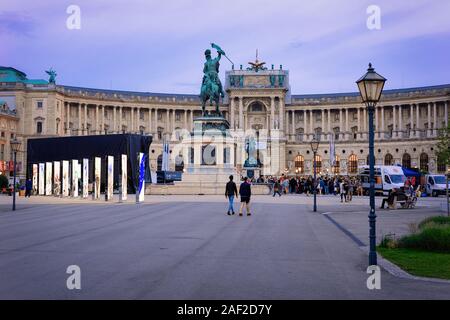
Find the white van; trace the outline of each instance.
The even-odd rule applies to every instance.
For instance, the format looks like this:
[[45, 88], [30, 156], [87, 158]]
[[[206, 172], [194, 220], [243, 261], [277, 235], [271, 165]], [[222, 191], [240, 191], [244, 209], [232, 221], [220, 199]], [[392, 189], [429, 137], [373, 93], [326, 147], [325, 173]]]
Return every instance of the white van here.
[[440, 195], [445, 195], [446, 193], [446, 179], [445, 175], [427, 175], [425, 176], [426, 186], [426, 190], [427, 194], [431, 195], [434, 197], [436, 197]]
[[[405, 180], [407, 179], [403, 172], [402, 168], [399, 166], [385, 166], [375, 165], [375, 192], [380, 194], [387, 195], [394, 188], [398, 189], [404, 187]], [[365, 194], [369, 193], [370, 186], [369, 177], [369, 166], [363, 166], [358, 177], [360, 178]]]

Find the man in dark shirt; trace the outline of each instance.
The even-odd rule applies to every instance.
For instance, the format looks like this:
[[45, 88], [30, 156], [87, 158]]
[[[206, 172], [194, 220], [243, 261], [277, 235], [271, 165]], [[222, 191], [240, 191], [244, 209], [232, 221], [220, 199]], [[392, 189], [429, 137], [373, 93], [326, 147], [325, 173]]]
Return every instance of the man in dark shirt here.
[[249, 182], [247, 177], [245, 177], [243, 182], [240, 186], [239, 195], [240, 193], [241, 199], [241, 204], [239, 212], [239, 216], [242, 216], [244, 205], [246, 206], [247, 216], [251, 216], [249, 202], [250, 202], [251, 192], [251, 186]]
[[235, 214], [233, 205], [234, 203], [234, 198], [235, 196], [238, 197], [237, 189], [236, 185], [233, 181], [233, 176], [231, 175], [230, 174], [229, 179], [230, 181], [226, 184], [225, 197], [228, 198], [229, 202], [228, 212], [227, 213], [228, 215]]

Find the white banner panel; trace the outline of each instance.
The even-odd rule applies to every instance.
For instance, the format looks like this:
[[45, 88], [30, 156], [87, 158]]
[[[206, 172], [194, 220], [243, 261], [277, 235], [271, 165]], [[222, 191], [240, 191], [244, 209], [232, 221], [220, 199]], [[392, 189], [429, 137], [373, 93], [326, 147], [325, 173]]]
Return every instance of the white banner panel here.
[[39, 163], [39, 178], [38, 176], [39, 182], [39, 189], [38, 191], [39, 195], [44, 195], [45, 193], [45, 164], [43, 163]]
[[69, 161], [64, 160], [63, 162], [62, 160], [62, 178], [63, 194], [62, 192], [63, 197], [65, 197], [69, 196]]
[[107, 182], [106, 195], [106, 199], [107, 201], [112, 199], [113, 198], [114, 176], [114, 157], [112, 156], [108, 156], [107, 159]]
[[72, 160], [72, 196], [74, 197], [78, 197], [78, 179], [79, 181], [78, 172], [78, 168], [79, 168], [78, 164], [78, 160]]
[[46, 162], [46, 178], [45, 191], [45, 195], [47, 195], [47, 196], [52, 194], [52, 177], [53, 173], [52, 166], [52, 162]]
[[98, 199], [100, 198], [100, 194], [101, 188], [100, 190], [101, 182], [101, 158], [99, 157], [95, 157], [94, 160], [94, 199]]
[[121, 189], [120, 200], [123, 201], [127, 200], [127, 156], [126, 154], [122, 154], [121, 157]]
[[60, 162], [58, 161], [54, 161], [53, 166], [54, 166], [53, 171], [54, 171], [53, 182], [53, 193], [55, 196], [59, 196], [61, 192], [61, 188], [60, 169]]
[[38, 194], [38, 164], [33, 164], [32, 169], [32, 194], [34, 195]]
[[139, 153], [137, 154], [138, 164], [138, 183], [136, 193], [136, 203], [139, 203], [144, 201], [145, 186], [145, 157], [144, 153]]
[[85, 159], [87, 158], [83, 159], [83, 168], [82, 172], [83, 176], [82, 183], [82, 197], [87, 199], [88, 195], [89, 175], [89, 159]]

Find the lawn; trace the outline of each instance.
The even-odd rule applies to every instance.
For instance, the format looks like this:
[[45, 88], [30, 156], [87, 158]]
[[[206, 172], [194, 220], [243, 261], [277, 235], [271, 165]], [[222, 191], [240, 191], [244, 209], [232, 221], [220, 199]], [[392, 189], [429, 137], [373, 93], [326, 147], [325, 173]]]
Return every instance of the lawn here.
[[404, 270], [411, 274], [418, 276], [437, 278], [446, 279], [450, 279], [450, 253], [432, 252], [406, 248], [397, 248], [391, 249], [378, 247], [377, 251], [386, 259], [392, 262]]

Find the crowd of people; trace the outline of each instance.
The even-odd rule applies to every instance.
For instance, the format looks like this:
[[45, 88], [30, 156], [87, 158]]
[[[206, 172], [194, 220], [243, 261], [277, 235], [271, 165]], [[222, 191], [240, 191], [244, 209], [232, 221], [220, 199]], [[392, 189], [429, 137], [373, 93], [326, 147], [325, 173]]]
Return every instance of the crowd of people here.
[[268, 184], [271, 188], [273, 196], [285, 194], [305, 194], [309, 196], [314, 193], [314, 187], [317, 195], [331, 195], [340, 196], [341, 202], [351, 202], [353, 195], [364, 196], [364, 191], [360, 180], [355, 177], [350, 177], [338, 176], [340, 177], [321, 176], [316, 179], [316, 183], [314, 183], [314, 179], [312, 176], [306, 177], [288, 177], [283, 174], [281, 177], [269, 176], [261, 176], [257, 179], [252, 180], [253, 183], [259, 183]]

